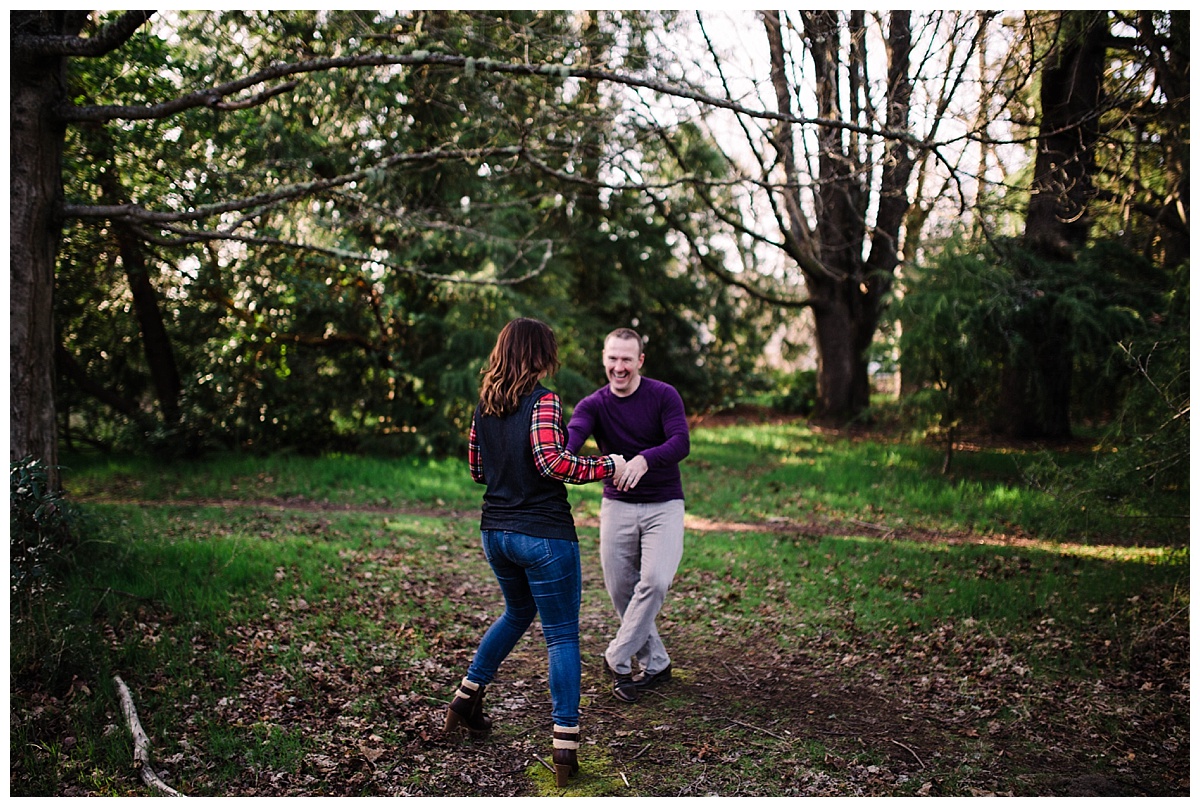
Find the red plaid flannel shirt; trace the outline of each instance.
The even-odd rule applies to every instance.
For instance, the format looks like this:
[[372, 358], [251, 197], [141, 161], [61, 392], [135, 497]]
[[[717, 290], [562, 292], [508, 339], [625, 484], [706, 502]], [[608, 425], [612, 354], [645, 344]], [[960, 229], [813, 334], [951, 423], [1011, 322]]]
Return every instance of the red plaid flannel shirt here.
[[[529, 433], [535, 464], [540, 474], [546, 477], [573, 484], [581, 484], [606, 478], [615, 475], [615, 463], [610, 456], [580, 456], [569, 453], [566, 449], [566, 432], [560, 399], [554, 392], [538, 400], [534, 407]], [[484, 482], [483, 467], [474, 419], [469, 436], [468, 458], [472, 479], [479, 484]]]

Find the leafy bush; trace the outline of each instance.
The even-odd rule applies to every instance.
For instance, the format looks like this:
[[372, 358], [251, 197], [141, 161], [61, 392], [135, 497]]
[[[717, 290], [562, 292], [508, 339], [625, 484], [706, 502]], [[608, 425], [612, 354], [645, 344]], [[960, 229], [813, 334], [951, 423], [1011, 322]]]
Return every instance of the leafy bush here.
[[925, 420], [950, 433], [961, 423], [987, 424], [1016, 435], [1015, 425], [1038, 426], [1035, 434], [1055, 434], [1060, 407], [1070, 402], [1070, 421], [1108, 421], [1117, 414], [1131, 389], [1129, 368], [1122, 359], [1122, 346], [1162, 338], [1164, 310], [1186, 285], [1186, 272], [1174, 275], [1117, 243], [1098, 242], [1069, 262], [1049, 262], [1027, 252], [1016, 241], [996, 241], [984, 247], [951, 238], [926, 266], [911, 269], [903, 298], [897, 301], [896, 313], [903, 326], [900, 344], [907, 385], [927, 391], [912, 407], [925, 415]]
[[1190, 477], [1190, 318], [1189, 265], [1177, 267], [1173, 291], [1166, 299], [1162, 312], [1154, 318], [1154, 329], [1121, 344], [1121, 355], [1130, 371], [1128, 391], [1107, 439], [1110, 444], [1123, 446], [1127, 463], [1135, 476], [1129, 478], [1148, 494], [1160, 491], [1187, 491]]
[[50, 486], [47, 466], [39, 459], [27, 457], [10, 463], [10, 593], [16, 598], [19, 594], [28, 596], [44, 592], [50, 585], [52, 567], [77, 540], [76, 528], [80, 518], [78, 511], [66, 501], [61, 490]]
[[773, 391], [767, 398], [766, 403], [772, 410], [786, 414], [809, 415], [815, 407], [817, 392], [817, 374], [815, 370], [800, 370], [795, 372], [779, 374], [775, 381]]
[[27, 457], [10, 463], [10, 670], [15, 688], [32, 684], [58, 693], [76, 677], [92, 678], [101, 654], [97, 636], [90, 622], [90, 609], [71, 601], [66, 592], [74, 575], [77, 580], [78, 570], [70, 568], [85, 539], [95, 537], [103, 523], [66, 500], [62, 490], [50, 484], [48, 467], [40, 460]]
[[[1034, 473], [1034, 482], [1055, 491], [1061, 498], [1112, 507], [1157, 518], [1177, 518], [1187, 513], [1190, 484], [1190, 348], [1187, 267], [1179, 267], [1174, 292], [1168, 296], [1161, 311], [1152, 318], [1152, 325], [1143, 333], [1122, 342], [1118, 356], [1127, 370], [1116, 413], [1099, 443], [1095, 461], [1086, 468], [1063, 469], [1047, 462]], [[1179, 511], [1163, 512], [1163, 502], [1178, 499]]]

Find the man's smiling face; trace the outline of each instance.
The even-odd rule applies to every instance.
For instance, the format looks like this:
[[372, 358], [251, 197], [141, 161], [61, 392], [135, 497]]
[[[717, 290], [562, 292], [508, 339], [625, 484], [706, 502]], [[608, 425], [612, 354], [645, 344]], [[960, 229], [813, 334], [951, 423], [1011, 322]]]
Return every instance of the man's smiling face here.
[[640, 383], [640, 370], [645, 356], [639, 352], [639, 342], [635, 339], [614, 338], [605, 341], [603, 357], [604, 367], [611, 391], [620, 398], [634, 393]]

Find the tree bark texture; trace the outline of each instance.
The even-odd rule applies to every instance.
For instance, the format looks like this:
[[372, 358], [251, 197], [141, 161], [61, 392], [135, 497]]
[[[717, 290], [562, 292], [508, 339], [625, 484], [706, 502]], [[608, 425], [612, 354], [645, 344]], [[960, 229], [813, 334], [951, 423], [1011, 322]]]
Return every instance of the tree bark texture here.
[[[1049, 262], [1069, 262], [1086, 243], [1091, 231], [1087, 205], [1094, 195], [1094, 150], [1098, 139], [1108, 32], [1105, 12], [1063, 11], [1059, 36], [1043, 67], [1041, 98], [1042, 114], [1030, 201], [1026, 215], [1025, 244], [1037, 259]], [[1073, 357], [1067, 352], [1069, 323], [1054, 315], [1028, 319], [1022, 332], [1027, 355], [1014, 357], [1001, 373], [1001, 430], [1010, 436], [1025, 439], [1066, 439], [1071, 436], [1070, 409], [1072, 387]]]
[[1050, 260], [1071, 260], [1077, 250], [1084, 246], [1090, 233], [1088, 203], [1095, 193], [1092, 179], [1095, 169], [1094, 151], [1098, 138], [1108, 31], [1104, 12], [1063, 12], [1062, 32], [1043, 69], [1040, 98], [1042, 115], [1035, 162], [1033, 186], [1026, 219], [1025, 241], [1035, 252]]
[[[818, 388], [814, 420], [844, 423], [864, 411], [870, 404], [870, 383], [867, 353], [877, 330], [885, 296], [891, 288], [900, 259], [900, 232], [911, 202], [907, 185], [916, 161], [907, 144], [891, 140], [883, 146], [883, 169], [878, 180], [876, 221], [869, 229], [868, 214], [875, 177], [860, 134], [837, 127], [823, 127], [818, 134], [817, 183], [813, 214], [814, 226], [810, 227], [800, 201], [792, 124], [781, 122], [777, 145], [787, 178], [785, 248], [801, 268], [810, 296], [817, 336]], [[869, 77], [865, 49], [853, 44], [862, 42], [863, 14], [852, 11], [847, 25], [852, 47], [844, 58], [839, 48], [844, 26], [836, 11], [803, 12], [803, 32], [813, 64], [818, 118], [852, 120], [861, 114]], [[886, 118], [889, 131], [904, 131], [908, 126], [912, 84], [909, 72], [912, 43], [910, 12], [898, 11], [889, 14]], [[763, 12], [770, 47], [772, 80], [780, 113], [791, 114], [791, 90], [786, 77], [781, 22], [776, 12]]]
[[131, 292], [142, 338], [144, 352], [164, 422], [168, 426], [178, 423], [180, 412], [179, 402], [182, 386], [170, 337], [167, 331], [160, 308], [159, 297], [151, 281], [143, 244], [128, 227], [118, 224], [114, 227]]
[[[55, 55], [26, 55], [14, 49], [10, 64], [10, 258], [9, 281], [10, 307], [10, 461], [30, 456], [45, 462], [52, 488], [59, 487], [54, 390], [54, 353], [53, 292], [56, 255], [61, 235], [61, 224], [58, 213], [62, 195], [61, 171], [65, 128], [52, 111], [65, 93], [65, 58]], [[78, 34], [84, 18], [73, 12], [11, 12], [13, 35], [53, 36]]]

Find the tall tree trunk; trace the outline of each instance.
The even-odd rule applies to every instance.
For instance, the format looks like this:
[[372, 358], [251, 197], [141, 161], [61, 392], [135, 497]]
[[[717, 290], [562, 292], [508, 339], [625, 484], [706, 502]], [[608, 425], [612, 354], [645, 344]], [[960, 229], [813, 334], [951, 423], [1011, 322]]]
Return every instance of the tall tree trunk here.
[[856, 388], [856, 380], [860, 374], [866, 379], [865, 366], [855, 348], [855, 319], [851, 301], [824, 296], [811, 306], [814, 318], [818, 364], [818, 387], [813, 417], [815, 421], [832, 423], [848, 419], [853, 414], [865, 408], [865, 402], [859, 399], [860, 392]]
[[1040, 98], [1042, 111], [1031, 197], [1027, 211], [1025, 243], [1041, 256], [1051, 260], [1073, 260], [1076, 251], [1086, 244], [1092, 226], [1087, 207], [1095, 192], [1092, 179], [1095, 171], [1094, 150], [1098, 137], [1108, 31], [1105, 12], [1085, 11], [1063, 11], [1059, 40], [1043, 67]]
[[[159, 297], [150, 278], [143, 241], [127, 225], [115, 221], [111, 226], [116, 240], [132, 297], [143, 345], [143, 351], [159, 405], [164, 424], [169, 427], [178, 423], [180, 411], [179, 402], [182, 386], [172, 345], [160, 308]], [[101, 174], [100, 183], [108, 204], [122, 205], [130, 202], [116, 171], [111, 170]], [[111, 140], [106, 131], [97, 134], [97, 154], [112, 167], [116, 164]]]
[[[1093, 196], [1094, 150], [1098, 137], [1108, 31], [1105, 11], [1063, 11], [1057, 42], [1046, 60], [1041, 83], [1042, 116], [1024, 238], [1026, 246], [1039, 261], [1072, 262], [1078, 250], [1085, 245], [1090, 233], [1089, 202]], [[1029, 322], [1022, 335], [1029, 348], [1027, 355], [1016, 357], [1003, 370], [1001, 380], [1002, 430], [1017, 438], [1069, 439], [1073, 360], [1068, 351], [1067, 322], [1053, 317]]]
[[[900, 231], [911, 202], [907, 185], [915, 163], [907, 144], [893, 140], [884, 145], [884, 166], [879, 183], [875, 225], [868, 230], [867, 213], [871, 197], [872, 167], [864, 163], [860, 134], [827, 125], [818, 132], [818, 190], [815, 200], [815, 226], [810, 228], [800, 203], [792, 125], [783, 123], [776, 141], [789, 184], [785, 200], [788, 220], [784, 240], [788, 253], [801, 267], [810, 297], [817, 335], [818, 387], [814, 420], [835, 423], [846, 422], [865, 410], [871, 401], [867, 353], [876, 333], [885, 298], [892, 285], [899, 261]], [[864, 49], [852, 45], [843, 77], [840, 48], [841, 24], [837, 12], [803, 12], [804, 33], [814, 65], [817, 117], [857, 122], [868, 81], [868, 64]], [[898, 132], [907, 129], [912, 87], [909, 71], [912, 42], [910, 12], [898, 11], [889, 15], [888, 52], [887, 128]], [[780, 113], [791, 114], [791, 90], [784, 65], [782, 30], [778, 12], [762, 13], [771, 53], [771, 76]], [[851, 42], [861, 42], [862, 14], [854, 12], [849, 19]], [[847, 97], [841, 96], [844, 77]]]
[[149, 371], [157, 396], [164, 424], [169, 427], [178, 423], [180, 414], [179, 400], [182, 386], [170, 338], [161, 313], [158, 295], [151, 282], [142, 243], [127, 227], [117, 224], [114, 228], [130, 288]]
[[[31, 456], [46, 463], [52, 488], [59, 487], [54, 388], [54, 356], [53, 293], [56, 256], [61, 236], [59, 209], [62, 194], [61, 173], [65, 128], [51, 110], [65, 94], [65, 57], [41, 56], [13, 52], [10, 63], [10, 256], [9, 283], [10, 307], [10, 460]], [[75, 35], [81, 30], [85, 17], [78, 12], [11, 12], [12, 31], [31, 36]]]

